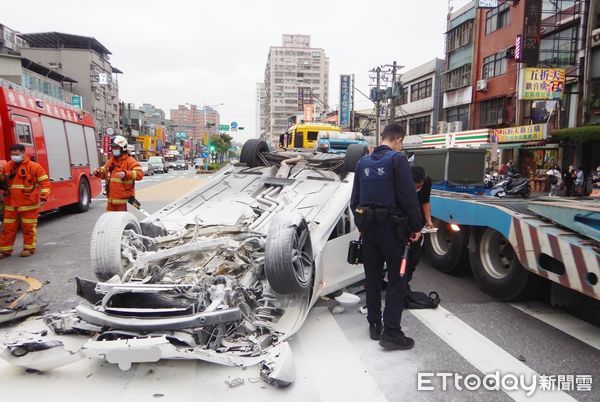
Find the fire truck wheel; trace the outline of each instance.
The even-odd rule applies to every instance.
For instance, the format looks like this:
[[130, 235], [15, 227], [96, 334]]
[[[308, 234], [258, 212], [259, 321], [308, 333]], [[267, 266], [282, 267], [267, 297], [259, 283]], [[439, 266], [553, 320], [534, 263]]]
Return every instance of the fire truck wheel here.
[[79, 193], [78, 191], [79, 198], [77, 203], [73, 205], [73, 211], [79, 213], [83, 213], [88, 211], [91, 200], [91, 192], [89, 183], [86, 178], [81, 178], [79, 185]]
[[351, 144], [347, 149], [345, 154], [344, 161], [344, 171], [348, 173], [355, 172], [358, 161], [365, 155], [368, 154], [368, 149], [366, 146], [358, 144]]
[[433, 223], [438, 230], [434, 233], [425, 234], [424, 244], [425, 254], [425, 258], [433, 267], [441, 272], [448, 274], [459, 274], [467, 271], [468, 263], [467, 247], [469, 236], [469, 227], [461, 227], [459, 231], [453, 231], [448, 223], [434, 218]]
[[289, 294], [300, 293], [311, 287], [314, 273], [314, 267], [310, 234], [308, 226], [304, 218], [299, 215], [278, 214], [272, 219], [267, 235], [265, 247], [265, 262], [264, 266], [267, 279], [272, 289], [279, 294]]
[[129, 269], [136, 256], [137, 243], [142, 241], [131, 235], [131, 231], [140, 235], [141, 232], [140, 224], [134, 215], [128, 212], [109, 212], [103, 214], [99, 219], [93, 229], [90, 248], [92, 265], [95, 274], [99, 280], [105, 281], [117, 274], [120, 278]]
[[251, 168], [264, 165], [259, 155], [262, 153], [268, 153], [269, 151], [268, 145], [265, 141], [257, 139], [250, 139], [245, 142], [242, 148], [240, 155], [240, 162]]
[[486, 293], [502, 301], [510, 301], [527, 299], [535, 296], [543, 291], [547, 284], [539, 277], [526, 270], [519, 261], [511, 244], [502, 234], [491, 228], [476, 231], [475, 246], [469, 253], [469, 257], [473, 273], [479, 288]]

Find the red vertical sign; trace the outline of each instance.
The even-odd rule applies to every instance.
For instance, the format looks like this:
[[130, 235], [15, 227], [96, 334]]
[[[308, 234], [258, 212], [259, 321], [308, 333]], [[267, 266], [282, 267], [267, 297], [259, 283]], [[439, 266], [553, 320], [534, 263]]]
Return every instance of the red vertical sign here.
[[110, 142], [111, 140], [109, 135], [104, 135], [103, 138], [103, 149], [105, 154], [110, 154]]

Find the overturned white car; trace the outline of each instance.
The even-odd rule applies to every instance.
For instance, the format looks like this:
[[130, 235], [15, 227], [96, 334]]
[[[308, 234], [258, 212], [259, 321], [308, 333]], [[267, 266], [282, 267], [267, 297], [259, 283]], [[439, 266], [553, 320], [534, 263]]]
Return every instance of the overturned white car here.
[[[88, 356], [100, 357], [126, 370], [135, 362], [150, 362], [162, 359], [199, 359], [222, 364], [243, 366], [262, 364], [261, 374], [265, 380], [279, 384], [292, 383], [291, 352], [286, 340], [301, 327], [311, 306], [323, 295], [336, 291], [363, 278], [362, 267], [346, 263], [348, 244], [357, 234], [349, 207], [354, 167], [367, 148], [353, 144], [344, 155], [303, 152], [269, 152], [266, 142], [251, 139], [243, 147], [239, 164], [231, 167], [204, 185], [141, 221], [130, 212], [108, 213], [101, 216], [94, 229], [91, 250], [93, 268], [100, 282], [77, 278], [77, 293], [89, 302], [69, 311], [45, 316], [44, 321], [55, 336], [41, 339], [37, 335], [21, 332], [19, 338], [4, 344], [0, 356], [14, 364], [43, 371]], [[79, 345], [71, 347], [60, 339], [72, 334], [87, 335]]]

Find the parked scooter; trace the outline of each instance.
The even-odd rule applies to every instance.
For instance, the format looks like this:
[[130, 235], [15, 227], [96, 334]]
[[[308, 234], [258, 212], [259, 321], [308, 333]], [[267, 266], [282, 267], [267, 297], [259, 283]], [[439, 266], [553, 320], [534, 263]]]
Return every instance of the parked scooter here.
[[500, 197], [511, 197], [519, 196], [524, 198], [528, 198], [531, 193], [530, 183], [529, 179], [525, 178], [520, 178], [519, 175], [509, 175], [499, 180], [490, 190], [490, 195]]

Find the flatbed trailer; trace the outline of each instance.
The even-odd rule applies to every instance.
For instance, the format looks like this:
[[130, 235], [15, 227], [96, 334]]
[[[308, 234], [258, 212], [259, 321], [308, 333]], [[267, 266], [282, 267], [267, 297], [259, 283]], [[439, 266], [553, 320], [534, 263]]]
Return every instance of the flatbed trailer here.
[[440, 271], [453, 274], [466, 269], [470, 266], [479, 287], [485, 292], [501, 300], [512, 300], [529, 298], [547, 289], [549, 283], [555, 288], [567, 288], [600, 301], [600, 200], [587, 199], [543, 198], [525, 200], [517, 199], [505, 199], [433, 190], [431, 198], [432, 215], [438, 231], [425, 237], [425, 253], [432, 265]]

